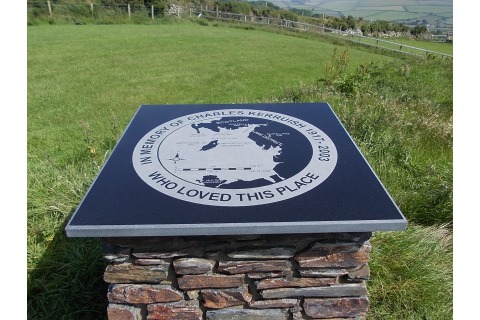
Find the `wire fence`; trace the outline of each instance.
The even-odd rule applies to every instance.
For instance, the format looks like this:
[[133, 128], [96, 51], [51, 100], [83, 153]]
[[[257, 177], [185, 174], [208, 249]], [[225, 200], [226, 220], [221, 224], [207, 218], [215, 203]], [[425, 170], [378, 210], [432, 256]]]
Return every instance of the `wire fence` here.
[[172, 4], [169, 8], [153, 5], [147, 6], [140, 4], [110, 4], [88, 3], [55, 3], [48, 1], [35, 1], [27, 2], [27, 12], [29, 16], [34, 18], [39, 17], [64, 18], [87, 18], [100, 19], [108, 17], [120, 19], [132, 19], [138, 17], [146, 17], [152, 19], [159, 18], [165, 15], [182, 15], [183, 11], [181, 7]]
[[453, 55], [443, 53], [416, 47], [380, 38], [365, 36], [359, 32], [351, 30], [344, 31], [330, 28], [319, 23], [324, 20], [318, 20], [319, 24], [315, 24], [272, 17], [259, 16], [233, 13], [220, 11], [216, 8], [206, 6], [185, 8], [177, 5], [171, 5], [167, 7], [160, 7], [128, 4], [120, 5], [103, 5], [91, 3], [59, 4], [48, 1], [27, 2], [28, 13], [32, 18], [43, 16], [73, 19], [77, 22], [84, 18], [101, 19], [105, 22], [112, 20], [154, 19], [166, 15], [203, 18], [234, 23], [238, 23], [261, 26], [268, 28], [279, 28], [297, 32], [314, 34], [373, 48], [417, 57], [436, 56], [443, 58], [453, 58]]
[[214, 10], [206, 10], [202, 8], [200, 9], [195, 9], [192, 14], [209, 19], [221, 20], [231, 22], [259, 25], [266, 27], [283, 28], [304, 33], [310, 33], [322, 36], [332, 37], [337, 39], [375, 48], [420, 57], [424, 57], [430, 55], [435, 55], [444, 58], [453, 58], [453, 56], [448, 54], [420, 48], [378, 38], [365, 36], [359, 33], [352, 31], [342, 31], [326, 27], [323, 25], [316, 25], [303, 22], [274, 18], [231, 13], [225, 12], [221, 12]]

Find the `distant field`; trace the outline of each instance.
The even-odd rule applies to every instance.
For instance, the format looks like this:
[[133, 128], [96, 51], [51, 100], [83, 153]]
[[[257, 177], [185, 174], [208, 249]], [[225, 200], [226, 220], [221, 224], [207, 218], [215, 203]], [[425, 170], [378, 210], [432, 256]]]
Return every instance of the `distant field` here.
[[[358, 3], [359, 6], [379, 6], [398, 5], [414, 5], [418, 4], [419, 1], [415, 0], [360, 0], [356, 1], [352, 1]], [[431, 3], [435, 2], [435, 0], [431, 1], [427, 0], [420, 0], [420, 2], [426, 2]], [[335, 0], [325, 0], [327, 1], [322, 1], [325, 2], [335, 2]], [[445, 0], [444, 1], [440, 0], [438, 2], [443, 4]], [[352, 0], [343, 0], [346, 1], [350, 1]]]
[[[406, 21], [413, 20], [420, 20], [426, 17], [423, 13], [411, 12], [386, 11], [377, 11], [377, 14], [376, 14], [372, 16], [366, 16], [363, 18], [374, 20], [399, 21], [398, 20]], [[362, 10], [359, 10], [355, 12], [358, 14], [361, 14]]]
[[452, 13], [452, 6], [422, 6], [418, 5], [420, 6], [405, 6], [405, 9], [410, 12], [417, 12], [430, 13], [428, 12], [435, 13]]
[[[355, 2], [351, 1], [336, 1], [334, 2], [325, 2], [317, 5], [316, 9], [324, 9], [334, 11], [339, 11], [354, 10], [357, 6]], [[306, 4], [308, 5], [308, 0]]]
[[414, 22], [417, 20], [427, 20], [430, 25], [445, 27], [452, 27], [453, 7], [453, 0], [421, 0], [417, 1], [409, 0], [390, 0], [386, 1], [378, 0], [306, 0], [302, 1], [282, 0], [273, 0], [272, 2], [281, 7], [289, 7], [309, 9], [316, 13], [338, 16], [346, 16], [351, 15], [355, 17], [362, 17], [365, 19], [395, 21]]
[[392, 41], [415, 47], [422, 48], [424, 49], [442, 53], [453, 55], [453, 44], [451, 43], [441, 43], [428, 41], [418, 40], [403, 38], [393, 39]]
[[348, 11], [342, 13], [347, 16], [350, 15], [357, 18], [361, 17], [367, 20], [385, 20], [387, 21], [402, 20], [421, 19], [424, 15], [421, 13], [417, 13], [401, 11], [384, 11], [378, 10], [358, 9], [360, 10]]
[[405, 10], [404, 6], [386, 6], [374, 7], [367, 6], [363, 7], [357, 7], [356, 10], [363, 10], [380, 11], [405, 11]]
[[[383, 48], [395, 50], [420, 55], [426, 55], [428, 51], [446, 54], [453, 55], [453, 45], [450, 43], [439, 43], [428, 41], [408, 39], [406, 38], [381, 39], [364, 37], [360, 37], [352, 35], [342, 36], [343, 39], [348, 39], [353, 41]], [[422, 49], [426, 51], [424, 51], [417, 49]], [[408, 46], [412, 47], [414, 48], [409, 48]]]

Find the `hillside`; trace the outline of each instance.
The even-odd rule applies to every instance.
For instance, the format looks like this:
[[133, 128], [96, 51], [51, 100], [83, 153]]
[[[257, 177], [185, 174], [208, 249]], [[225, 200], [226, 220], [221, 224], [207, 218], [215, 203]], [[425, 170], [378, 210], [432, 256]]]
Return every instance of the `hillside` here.
[[425, 23], [435, 27], [448, 28], [453, 28], [453, 0], [401, 0], [403, 1], [391, 0], [382, 1], [380, 0], [328, 0], [273, 0], [271, 2], [280, 7], [306, 9], [311, 10], [316, 13], [334, 16], [346, 16], [350, 15], [357, 18], [361, 17], [367, 20], [383, 20], [395, 22], [403, 22], [410, 25]]

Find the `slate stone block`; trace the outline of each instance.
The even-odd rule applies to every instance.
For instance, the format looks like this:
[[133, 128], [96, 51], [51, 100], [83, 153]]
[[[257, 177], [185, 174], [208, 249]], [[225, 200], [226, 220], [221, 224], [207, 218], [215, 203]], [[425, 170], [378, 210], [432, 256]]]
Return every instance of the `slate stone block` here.
[[167, 274], [168, 270], [165, 265], [146, 266], [136, 265], [128, 263], [126, 264], [108, 265], [104, 273], [104, 281], [108, 283], [159, 283], [167, 278]]
[[117, 303], [146, 304], [162, 302], [171, 302], [183, 300], [183, 293], [167, 285], [129, 284], [115, 284], [109, 286], [107, 297], [110, 302]]
[[262, 260], [260, 261], [251, 260], [247, 261], [220, 261], [218, 267], [218, 271], [221, 272], [231, 274], [251, 273], [266, 272], [274, 272], [278, 271], [291, 270], [292, 268], [291, 262], [287, 260]]
[[177, 303], [157, 304], [149, 304], [147, 307], [147, 320], [169, 320], [173, 319], [182, 320], [203, 320], [203, 313], [199, 306], [198, 301], [182, 301]]
[[133, 262], [134, 264], [139, 265], [159, 265], [166, 269], [167, 271], [171, 263], [168, 260], [164, 259], [135, 259]]
[[298, 309], [300, 307], [299, 304], [299, 300], [295, 299], [271, 299], [273, 300], [268, 300], [254, 301], [250, 302], [249, 307], [255, 309], [264, 309], [285, 308], [294, 308]]
[[226, 309], [212, 310], [206, 311], [206, 320], [287, 320], [289, 315], [288, 311], [284, 309], [267, 309], [261, 310], [247, 309], [243, 309], [226, 308]]
[[176, 273], [180, 275], [189, 275], [204, 274], [212, 271], [216, 263], [214, 260], [211, 260], [199, 258], [181, 258], [173, 261], [173, 265]]
[[107, 310], [107, 314], [108, 320], [142, 320], [142, 314], [141, 309], [133, 306], [117, 304], [112, 304], [112, 303], [108, 305]]
[[235, 275], [231, 276], [225, 275], [187, 275], [178, 278], [178, 282], [180, 289], [185, 290], [205, 289], [212, 288], [231, 288], [238, 287], [244, 284], [246, 278], [242, 275]]
[[288, 259], [294, 256], [296, 252], [296, 247], [274, 247], [272, 248], [256, 248], [246, 249], [239, 251], [230, 252], [228, 255], [230, 258], [237, 259], [262, 259], [260, 260], [267, 259]]
[[370, 269], [368, 264], [365, 264], [358, 267], [348, 270], [348, 278], [351, 279], [369, 280], [370, 278]]
[[271, 289], [261, 291], [261, 294], [264, 299], [278, 299], [283, 298], [306, 297], [358, 297], [366, 295], [367, 293], [366, 287], [364, 283], [356, 284], [348, 284], [334, 285], [326, 287], [293, 288], [289, 288]]
[[301, 268], [298, 270], [301, 277], [319, 277], [321, 278], [326, 277], [332, 277], [334, 278], [348, 274], [348, 270], [341, 268], [309, 268], [305, 269]]
[[293, 271], [291, 270], [282, 270], [284, 271], [274, 272], [252, 273], [249, 273], [247, 274], [248, 278], [253, 279], [257, 279], [276, 278], [292, 276], [293, 275]]
[[341, 268], [350, 267], [354, 267], [368, 263], [370, 256], [371, 246], [369, 242], [367, 242], [362, 245], [357, 243], [343, 243], [331, 244], [315, 243], [315, 245], [306, 251], [295, 256], [295, 259], [301, 268], [321, 267], [328, 268], [337, 267]]
[[238, 288], [218, 289], [204, 289], [200, 292], [203, 298], [205, 307], [210, 308], [217, 309], [229, 307], [238, 305], [242, 305], [252, 300], [252, 296], [248, 290], [248, 286], [243, 286]]
[[297, 278], [289, 277], [287, 278], [266, 279], [256, 282], [255, 281], [256, 288], [259, 290], [279, 288], [283, 288], [300, 287], [300, 288], [309, 287], [330, 286], [336, 284], [336, 278]]
[[315, 319], [324, 318], [350, 318], [364, 315], [368, 310], [368, 299], [365, 297], [351, 297], [347, 298], [337, 298], [315, 299], [305, 299], [303, 306], [305, 313], [309, 316]]
[[137, 251], [132, 254], [135, 257], [139, 259], [165, 259], [179, 257], [187, 256], [190, 252], [187, 250], [182, 250], [170, 252], [155, 251], [151, 251], [149, 250], [144, 252], [140, 251]]
[[125, 248], [112, 245], [104, 244], [103, 245], [103, 254], [104, 258], [107, 263], [122, 263], [128, 261], [130, 258], [131, 249], [129, 248]]

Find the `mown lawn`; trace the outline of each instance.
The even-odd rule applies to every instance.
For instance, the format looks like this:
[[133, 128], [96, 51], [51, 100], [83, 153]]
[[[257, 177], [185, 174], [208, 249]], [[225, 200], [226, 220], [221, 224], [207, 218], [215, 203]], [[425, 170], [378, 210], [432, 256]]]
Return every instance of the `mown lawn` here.
[[[349, 59], [344, 74], [355, 74], [357, 66], [374, 61], [382, 65], [360, 82], [367, 86], [353, 85], [353, 97], [334, 88], [318, 87], [315, 81], [323, 76], [336, 46], [329, 43], [261, 31], [182, 23], [159, 25], [81, 25], [34, 26], [28, 28], [28, 200], [28, 257], [28, 311], [30, 319], [100, 319], [106, 311], [106, 286], [102, 279], [104, 266], [98, 241], [94, 239], [66, 239], [63, 233], [64, 225], [77, 206], [137, 108], [142, 104], [233, 103], [288, 101], [327, 101], [332, 105], [366, 156], [412, 223], [406, 233], [378, 233], [371, 242], [383, 248], [372, 255], [371, 316], [378, 319], [440, 319], [451, 312], [451, 286], [448, 272], [451, 268], [450, 229], [438, 225], [451, 220], [450, 186], [451, 134], [449, 125], [451, 101], [449, 94], [448, 68], [409, 62], [350, 48], [348, 52]], [[405, 250], [409, 252], [406, 262], [397, 263], [390, 258]], [[426, 254], [432, 255], [427, 264], [434, 270], [420, 267], [418, 258]], [[405, 306], [410, 309], [403, 318], [401, 313]], [[428, 298], [424, 302], [419, 298], [422, 294]], [[428, 75], [437, 72], [432, 81]], [[445, 90], [430, 90], [439, 86]]]

